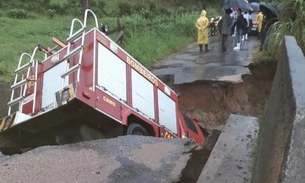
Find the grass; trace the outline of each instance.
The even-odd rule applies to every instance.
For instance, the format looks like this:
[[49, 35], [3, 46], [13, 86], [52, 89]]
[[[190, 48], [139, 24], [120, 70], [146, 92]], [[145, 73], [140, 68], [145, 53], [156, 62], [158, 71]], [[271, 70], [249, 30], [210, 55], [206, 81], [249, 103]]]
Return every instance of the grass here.
[[[68, 17], [55, 17], [52, 19], [43, 16], [39, 18], [28, 20], [22, 20], [5, 17], [0, 17], [0, 24], [1, 28], [0, 33], [1, 41], [0, 45], [1, 49], [0, 60], [0, 83], [12, 83], [13, 71], [17, 66], [19, 58], [21, 53], [26, 52], [31, 54], [33, 49], [35, 48], [37, 44], [41, 44], [45, 46], [53, 47], [54, 45], [51, 40], [52, 36], [65, 40], [68, 35], [71, 21], [74, 17], [66, 16]], [[157, 26], [151, 30], [147, 27], [142, 30], [137, 28], [139, 21], [126, 17], [121, 20], [122, 24], [128, 26], [125, 28], [132, 31], [125, 31], [127, 35], [124, 42], [120, 45], [138, 60], [148, 67], [153, 62], [182, 48], [195, 39], [192, 36], [184, 35], [180, 32], [175, 31], [174, 23], [168, 26], [160, 25]], [[105, 18], [106, 24], [109, 20], [114, 28], [115, 25], [116, 18]], [[193, 25], [194, 20], [189, 23]], [[134, 28], [128, 27], [129, 26], [134, 26]]]
[[[192, 39], [188, 37], [176, 37], [160, 40], [162, 39], [156, 39], [156, 37], [148, 33], [144, 33], [135, 38], [130, 38], [129, 44], [124, 48], [128, 51], [131, 51], [135, 58], [136, 58], [141, 61], [141, 63], [145, 65], [145, 66], [149, 66], [151, 63], [163, 58], [171, 53], [180, 50], [182, 46], [183, 48], [187, 43], [191, 43]], [[165, 44], [164, 43], [164, 42], [168, 42], [169, 43]], [[141, 49], [137, 48], [141, 47]]]
[[305, 6], [305, 0], [292, 0], [288, 1], [284, 0], [279, 1], [280, 9], [278, 13], [279, 17], [278, 16], [279, 21], [273, 25], [268, 36], [266, 41], [268, 45], [268, 49], [261, 54], [261, 61], [269, 60], [270, 56], [275, 59], [272, 61], [277, 61], [280, 54], [279, 54], [281, 50], [280, 46], [283, 40], [285, 35], [291, 35], [295, 37], [297, 41], [298, 45], [299, 45], [303, 52], [305, 52], [305, 10], [304, 12]]
[[[169, 16], [154, 14], [151, 21], [144, 18], [143, 12], [134, 13], [130, 16], [124, 16], [120, 17], [120, 21], [124, 27], [124, 39], [119, 45], [125, 49], [135, 58], [143, 64], [149, 67], [150, 64], [185, 47], [196, 39], [196, 30], [194, 25], [198, 16], [198, 12], [184, 14], [173, 20], [173, 16]], [[55, 15], [52, 19], [48, 12], [42, 15], [35, 13], [35, 11], [31, 11], [34, 18], [30, 19], [15, 19], [6, 17], [10, 9], [0, 9], [0, 37], [1, 41], [0, 45], [1, 49], [0, 60], [0, 83], [11, 83], [13, 78], [13, 70], [16, 69], [20, 55], [24, 52], [31, 54], [37, 44], [41, 44], [46, 47], [53, 47], [54, 45], [50, 39], [54, 36], [64, 41], [68, 37], [71, 21], [75, 16], [63, 16]], [[116, 22], [118, 18], [112, 17], [98, 16], [98, 22], [108, 24], [111, 30], [117, 26]], [[107, 5], [107, 12], [116, 11], [118, 2], [124, 2], [121, 0], [114, 0], [112, 1], [105, 1]], [[51, 0], [51, 3], [58, 4], [64, 4], [70, 0]], [[131, 0], [130, 3], [139, 4], [149, 2], [142, 0]], [[209, 16], [216, 14], [217, 10], [213, 9], [209, 9]], [[25, 13], [19, 10], [16, 13], [20, 14]], [[161, 1], [153, 1], [159, 5]], [[22, 1], [15, 0], [20, 4]], [[94, 22], [90, 19], [89, 24]], [[109, 37], [115, 37], [115, 34]], [[41, 52], [41, 57], [44, 55]], [[189, 6], [194, 6], [194, 4]]]
[[1, 25], [0, 34], [1, 39], [0, 46], [1, 50], [0, 59], [0, 83], [6, 83], [11, 81], [13, 75], [12, 70], [16, 69], [20, 55], [20, 54], [24, 52], [31, 53], [37, 44], [48, 45], [53, 45], [51, 39], [53, 35], [59, 38], [66, 39], [62, 36], [67, 35], [69, 28], [69, 24], [65, 23], [70, 21], [71, 17], [58, 17], [53, 19], [49, 19], [44, 17], [37, 19], [25, 20], [13, 19], [5, 17], [0, 17], [0, 27]]

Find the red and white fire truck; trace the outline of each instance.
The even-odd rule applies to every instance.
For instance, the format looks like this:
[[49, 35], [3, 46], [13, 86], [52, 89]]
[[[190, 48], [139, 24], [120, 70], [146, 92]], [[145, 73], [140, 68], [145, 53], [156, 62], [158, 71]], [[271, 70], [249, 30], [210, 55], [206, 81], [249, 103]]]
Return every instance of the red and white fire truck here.
[[[18, 66], [15, 72], [15, 80], [11, 87], [12, 91], [11, 99], [8, 103], [8, 115], [0, 120], [0, 148], [22, 148], [35, 147], [43, 145], [62, 144], [100, 138], [109, 138], [121, 135], [140, 135], [170, 138], [192, 138], [198, 143], [204, 143], [204, 136], [199, 126], [196, 122], [180, 112], [178, 106], [178, 95], [105, 34], [105, 32], [100, 31], [98, 21], [95, 14], [88, 8], [85, 13], [83, 22], [76, 18], [72, 20], [70, 34], [65, 43], [53, 37], [53, 41], [61, 48], [48, 50], [41, 46], [37, 46], [31, 54], [25, 53], [21, 54]], [[95, 27], [87, 31], [87, 21], [88, 13], [92, 15], [95, 21]], [[42, 50], [45, 54], [45, 58], [39, 61], [36, 54]], [[74, 24], [79, 24], [81, 28], [75, 31]]]

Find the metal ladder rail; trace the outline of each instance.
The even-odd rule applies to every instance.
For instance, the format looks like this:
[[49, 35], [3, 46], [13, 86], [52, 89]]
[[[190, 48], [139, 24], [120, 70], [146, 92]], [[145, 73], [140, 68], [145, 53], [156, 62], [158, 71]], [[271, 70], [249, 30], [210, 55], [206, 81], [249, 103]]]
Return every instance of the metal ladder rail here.
[[[35, 66], [35, 70], [34, 77], [33, 82], [34, 80], [34, 90], [33, 94], [34, 98], [33, 99], [32, 114], [34, 114], [35, 110], [36, 102], [37, 86], [38, 69], [38, 62], [34, 60], [34, 58], [36, 55], [36, 53], [39, 49], [38, 45], [37, 47], [35, 47], [32, 53], [31, 59], [33, 62], [33, 66]], [[27, 87], [26, 89], [25, 87], [24, 91], [23, 96], [25, 96], [26, 92]], [[23, 104], [23, 99], [21, 102], [21, 107]]]
[[[32, 65], [31, 60], [27, 63], [21, 66], [22, 62], [24, 58], [24, 56], [27, 56], [31, 58], [31, 55], [27, 53], [22, 53], [19, 59], [18, 65], [16, 70], [14, 72], [15, 74], [14, 83], [11, 87], [12, 91], [10, 100], [7, 104], [9, 107], [8, 111], [8, 115], [12, 114], [11, 113], [11, 107], [17, 103], [24, 98], [22, 96], [22, 92], [20, 89], [20, 93], [19, 97], [14, 99], [15, 91], [15, 89], [20, 88], [20, 86], [26, 82], [26, 80], [22, 80], [18, 82], [18, 80], [19, 72], [26, 68], [28, 68], [27, 74], [28, 76], [30, 71], [29, 67]], [[19, 107], [20, 109], [20, 106]]]
[[[37, 88], [37, 84], [38, 70], [38, 62], [35, 62], [35, 67], [34, 82], [34, 86], [33, 99], [32, 114], [36, 113], [35, 112], [36, 100]], [[23, 100], [22, 103], [23, 105]]]
[[[15, 91], [15, 89], [20, 88], [17, 86], [23, 83], [19, 82], [18, 81], [18, 73], [22, 70], [28, 67], [30, 67], [28, 66], [32, 64], [29, 61], [28, 63], [21, 66], [22, 61], [24, 57], [24, 56], [28, 56], [31, 57], [31, 55], [27, 53], [22, 53], [19, 59], [18, 66], [16, 70], [14, 71], [15, 73], [14, 83], [11, 87], [12, 91], [10, 100], [7, 104], [9, 107], [8, 111], [8, 115], [12, 114], [11, 113], [11, 106], [17, 103], [22, 99], [24, 98], [21, 98], [22, 94], [21, 90], [20, 92], [20, 96], [18, 98], [14, 99]], [[28, 71], [29, 73], [29, 70]]]
[[[80, 70], [82, 59], [83, 49], [84, 45], [85, 37], [88, 15], [89, 11], [92, 14], [95, 20], [96, 28], [98, 28], [98, 23], [97, 18], [95, 14], [92, 10], [88, 9], [85, 11], [84, 20], [84, 24], [78, 19], [76, 19], [76, 18], [72, 20], [70, 31], [70, 35], [67, 39], [68, 44], [67, 51], [67, 55], [62, 59], [65, 60], [71, 57], [77, 53], [77, 52], [81, 52], [79, 54], [79, 59], [78, 63], [70, 68], [69, 67], [69, 63], [67, 63], [66, 72], [65, 72], [60, 76], [63, 78], [64, 78], [62, 85], [62, 87], [64, 87], [66, 82], [66, 76], [67, 76], [76, 71], [77, 71], [77, 80], [75, 81], [79, 82], [80, 78]], [[76, 48], [72, 51], [70, 53], [70, 47], [74, 40], [76, 40], [81, 34], [81, 45]], [[82, 26], [82, 28], [77, 31], [73, 34], [74, 26], [74, 25], [76, 21], [80, 23]]]
[[[19, 103], [19, 107], [18, 111], [20, 111], [22, 110], [23, 100], [27, 90], [27, 87], [24, 87], [23, 92], [22, 91], [22, 86], [25, 86], [27, 82], [29, 81], [30, 67], [37, 67], [35, 68], [34, 85], [34, 97], [36, 94], [36, 90], [37, 92], [36, 85], [37, 76], [38, 64], [34, 61], [34, 57], [38, 49], [38, 47], [36, 47], [33, 51], [32, 55], [25, 53], [21, 54], [18, 65], [17, 69], [15, 71], [15, 76], [14, 83], [11, 87], [12, 91], [11, 95], [11, 99], [8, 103], [7, 105], [9, 106], [8, 113], [9, 116], [11, 113], [11, 107], [17, 103]], [[25, 78], [18, 82], [17, 83], [18, 79], [19, 72], [26, 68], [28, 68]], [[24, 56], [26, 56], [30, 57], [30, 61], [22, 66], [21, 65]], [[18, 89], [16, 88], [20, 88], [20, 93], [19, 97], [14, 99], [15, 89]], [[35, 96], [33, 100], [33, 105], [35, 105]]]
[[[95, 47], [94, 45], [93, 56], [93, 73], [92, 86], [92, 90], [95, 91], [96, 79], [96, 59], [95, 61], [96, 57], [96, 53], [95, 49], [96, 43], [94, 43]], [[99, 27], [98, 20], [96, 15], [92, 10], [88, 9], [85, 11], [84, 22], [84, 26], [87, 27], [88, 13], [91, 13], [92, 17], [93, 16], [95, 23], [95, 28], [98, 29]], [[77, 77], [79, 80], [80, 76], [80, 72], [78, 69]], [[94, 42], [96, 42], [95, 39]]]
[[[71, 23], [70, 33], [69, 36], [66, 41], [67, 41], [68, 45], [67, 46], [67, 52], [63, 59], [61, 60], [66, 60], [70, 58], [79, 52], [81, 52], [79, 56], [80, 61], [81, 59], [82, 54], [85, 31], [85, 28], [83, 24], [79, 19], [75, 18], [74, 18]], [[61, 76], [63, 78], [62, 87], [62, 88], [65, 87], [66, 83], [66, 81], [68, 81], [70, 80], [65, 77], [69, 76], [72, 73], [79, 69], [80, 65], [80, 63], [77, 64], [71, 67], [69, 67], [69, 64], [68, 61], [66, 66], [65, 71]], [[71, 44], [73, 44], [75, 40], [79, 38], [80, 36], [82, 37], [81, 44], [81, 45], [75, 48], [71, 51], [70, 48], [71, 48]], [[73, 33], [74, 27], [74, 26], [77, 21], [81, 26], [81, 28], [77, 31]]]

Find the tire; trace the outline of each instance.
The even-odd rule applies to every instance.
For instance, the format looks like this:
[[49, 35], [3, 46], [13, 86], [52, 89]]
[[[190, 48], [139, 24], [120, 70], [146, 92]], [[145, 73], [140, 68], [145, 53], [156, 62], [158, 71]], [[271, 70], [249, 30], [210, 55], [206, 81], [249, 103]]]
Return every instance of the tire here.
[[127, 130], [126, 135], [136, 135], [145, 136], [149, 136], [149, 134], [145, 128], [139, 124], [135, 123], [131, 123], [128, 127]]

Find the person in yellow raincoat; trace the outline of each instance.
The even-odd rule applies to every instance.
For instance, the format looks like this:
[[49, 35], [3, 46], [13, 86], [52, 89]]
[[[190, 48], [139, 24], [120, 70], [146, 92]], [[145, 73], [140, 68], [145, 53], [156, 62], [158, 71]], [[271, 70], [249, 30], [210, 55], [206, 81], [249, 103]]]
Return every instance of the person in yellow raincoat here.
[[257, 19], [258, 25], [258, 39], [260, 39], [262, 26], [263, 18], [263, 14], [261, 11], [257, 16], [256, 21]]
[[206, 11], [204, 10], [202, 10], [200, 16], [197, 20], [196, 23], [196, 27], [198, 31], [197, 42], [199, 46], [201, 53], [203, 50], [203, 45], [205, 45], [205, 52], [208, 52], [208, 42], [209, 44], [208, 35], [208, 31], [209, 21], [207, 17], [206, 16]]

